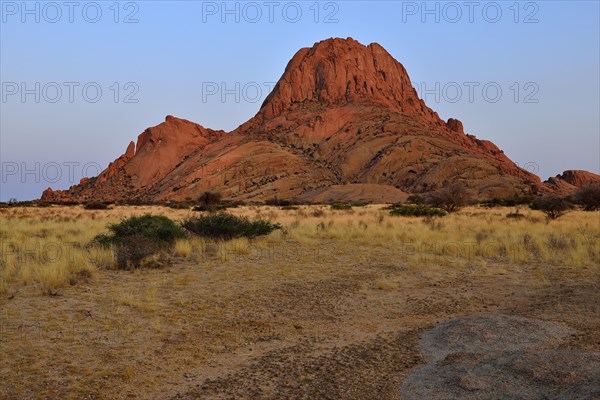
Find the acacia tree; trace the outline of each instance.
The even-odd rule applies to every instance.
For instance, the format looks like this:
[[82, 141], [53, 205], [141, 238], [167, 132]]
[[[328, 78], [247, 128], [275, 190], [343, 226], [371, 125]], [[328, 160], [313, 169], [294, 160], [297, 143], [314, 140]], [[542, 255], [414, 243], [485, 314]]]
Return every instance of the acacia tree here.
[[456, 183], [444, 187], [436, 191], [429, 195], [427, 202], [429, 205], [443, 209], [447, 212], [450, 213], [456, 212], [466, 205], [468, 201], [468, 196], [467, 189], [462, 184]]
[[574, 203], [582, 207], [586, 211], [595, 211], [600, 210], [600, 184], [593, 184], [579, 188], [573, 197]]
[[557, 196], [543, 196], [545, 197], [540, 197], [533, 201], [531, 205], [531, 209], [543, 211], [549, 219], [554, 220], [565, 214], [568, 210], [572, 208], [571, 204], [564, 198]]
[[212, 212], [216, 211], [218, 205], [221, 201], [222, 197], [220, 193], [206, 191], [198, 199], [198, 201], [203, 208], [208, 211]]

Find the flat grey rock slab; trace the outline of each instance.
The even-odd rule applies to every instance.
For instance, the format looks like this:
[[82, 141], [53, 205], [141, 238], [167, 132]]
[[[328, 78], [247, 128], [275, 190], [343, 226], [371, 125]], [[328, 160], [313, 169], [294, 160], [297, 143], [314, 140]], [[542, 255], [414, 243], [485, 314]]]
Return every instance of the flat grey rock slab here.
[[553, 344], [555, 345], [576, 332], [564, 324], [555, 322], [530, 319], [521, 317], [505, 316], [490, 316], [488, 317], [465, 317], [453, 319], [439, 324], [423, 334], [420, 341], [421, 352], [426, 356], [435, 360], [442, 359], [448, 354], [462, 352], [477, 353], [495, 351], [520, 351], [538, 348], [545, 348]]
[[414, 372], [405, 379], [401, 389], [402, 398], [409, 400], [426, 399], [431, 400], [462, 399], [466, 400], [511, 399], [519, 400], [554, 399], [561, 400], [582, 399], [600, 399], [600, 353], [591, 351], [563, 349], [554, 348], [575, 331], [560, 323], [505, 316], [457, 318], [437, 325], [422, 336], [420, 344], [421, 350], [430, 360], [428, 364]]

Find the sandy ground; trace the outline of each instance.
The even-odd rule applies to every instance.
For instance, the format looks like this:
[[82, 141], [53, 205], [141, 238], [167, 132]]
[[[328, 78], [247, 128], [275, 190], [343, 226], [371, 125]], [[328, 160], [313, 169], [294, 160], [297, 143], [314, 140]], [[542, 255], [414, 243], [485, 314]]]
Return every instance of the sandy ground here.
[[[232, 259], [225, 261], [209, 255], [199, 260], [178, 258], [170, 268], [135, 272], [99, 271], [91, 283], [80, 282], [61, 291], [55, 296], [43, 295], [26, 286], [10, 296], [0, 297], [0, 399], [402, 399], [404, 382], [432, 363], [419, 341], [439, 323], [458, 317], [516, 316], [562, 324], [569, 333], [553, 344], [551, 349], [597, 353], [600, 342], [600, 282], [595, 268], [494, 265], [445, 268], [429, 265], [421, 269], [408, 266], [385, 249], [358, 248], [350, 254], [338, 246], [317, 259], [286, 256], [285, 260]], [[469, 341], [471, 336], [459, 334], [458, 341]], [[479, 363], [493, 362], [481, 355]]]

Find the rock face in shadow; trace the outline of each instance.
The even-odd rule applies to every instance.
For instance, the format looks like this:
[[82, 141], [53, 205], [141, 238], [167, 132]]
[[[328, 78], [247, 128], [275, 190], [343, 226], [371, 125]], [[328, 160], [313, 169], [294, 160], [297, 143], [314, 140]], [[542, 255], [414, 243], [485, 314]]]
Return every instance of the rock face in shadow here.
[[563, 324], [517, 317], [498, 316], [490, 317], [459, 318], [439, 324], [422, 336], [420, 344], [421, 350], [429, 359], [428, 364], [409, 375], [401, 387], [402, 399], [464, 399], [468, 400], [483, 399], [591, 399], [600, 397], [600, 378], [597, 373], [600, 368], [600, 355], [596, 352], [560, 348], [563, 341], [575, 332]]
[[405, 193], [423, 193], [454, 183], [462, 183], [480, 198], [504, 197], [542, 192], [562, 191], [563, 187], [542, 184], [538, 177], [518, 167], [492, 143], [464, 133], [463, 123], [452, 118], [445, 122], [419, 98], [404, 67], [376, 42], [365, 46], [349, 38], [325, 40], [300, 50], [294, 55], [277, 84], [254, 117], [232, 132], [215, 131], [189, 121], [169, 116], [164, 122], [141, 133], [136, 144], [130, 143], [124, 154], [112, 163], [97, 177], [86, 179], [65, 191], [46, 190], [41, 198], [48, 201], [155, 201], [195, 199], [205, 191], [217, 191], [232, 200], [265, 200], [273, 197], [310, 200], [322, 197], [329, 189], [334, 199], [350, 201], [358, 185], [375, 185], [376, 190], [365, 200], [376, 202]]

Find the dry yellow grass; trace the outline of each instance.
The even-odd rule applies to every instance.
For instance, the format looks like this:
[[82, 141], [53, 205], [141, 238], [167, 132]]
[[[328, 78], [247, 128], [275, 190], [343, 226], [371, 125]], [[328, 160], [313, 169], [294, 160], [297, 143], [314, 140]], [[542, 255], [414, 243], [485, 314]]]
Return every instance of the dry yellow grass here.
[[190, 240], [180, 239], [175, 243], [173, 251], [175, 256], [178, 256], [184, 258], [188, 258], [191, 254], [193, 250], [193, 245], [191, 241]]
[[[572, 212], [557, 220], [548, 222], [540, 212], [524, 210], [522, 219], [506, 219], [507, 209], [468, 208], [456, 214], [434, 219], [391, 216], [382, 206], [371, 205], [350, 210], [333, 210], [325, 206], [303, 206], [296, 210], [282, 210], [276, 207], [243, 207], [230, 210], [234, 214], [254, 218], [261, 218], [282, 223], [285, 230], [255, 240], [239, 239], [224, 243], [215, 243], [200, 239], [178, 240], [173, 251], [175, 257], [201, 259], [216, 256], [223, 261], [250, 260], [267, 262], [274, 257], [294, 257], [297, 262], [307, 262], [337, 252], [360, 259], [369, 258], [382, 251], [392, 251], [396, 259], [420, 267], [439, 265], [452, 266], [481, 266], [488, 262], [524, 265], [535, 263], [576, 267], [593, 267], [600, 263], [600, 231], [598, 213]], [[0, 218], [0, 236], [2, 240], [2, 256], [0, 260], [0, 291], [5, 293], [16, 284], [39, 286], [44, 293], [56, 291], [82, 272], [93, 275], [97, 269], [111, 269], [115, 259], [110, 249], [90, 248], [86, 246], [95, 235], [105, 231], [107, 225], [125, 217], [149, 212], [164, 215], [179, 220], [195, 214], [188, 210], [175, 210], [163, 207], [138, 206], [134, 207], [117, 207], [108, 211], [86, 211], [79, 207], [21, 208], [3, 209]]]
[[168, 208], [144, 207], [120, 207], [107, 211], [85, 211], [82, 206], [72, 207], [23, 208], [2, 209], [0, 216], [0, 239], [2, 247], [0, 257], [0, 293], [5, 293], [17, 283], [24, 285], [35, 285], [45, 292], [53, 292], [67, 284], [75, 282], [78, 275], [92, 276], [97, 269], [113, 268], [114, 258], [111, 249], [91, 248], [86, 246], [94, 236], [105, 231], [107, 224], [117, 222], [124, 217], [143, 214], [147, 212], [159, 213], [180, 219], [184, 212], [174, 212]]

